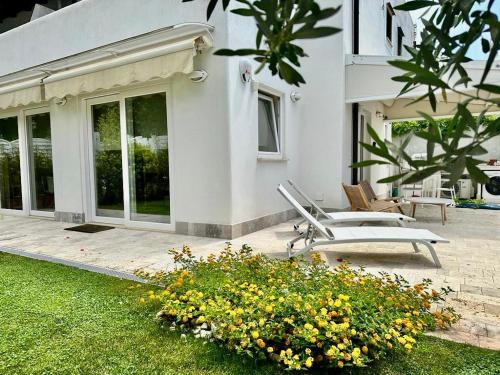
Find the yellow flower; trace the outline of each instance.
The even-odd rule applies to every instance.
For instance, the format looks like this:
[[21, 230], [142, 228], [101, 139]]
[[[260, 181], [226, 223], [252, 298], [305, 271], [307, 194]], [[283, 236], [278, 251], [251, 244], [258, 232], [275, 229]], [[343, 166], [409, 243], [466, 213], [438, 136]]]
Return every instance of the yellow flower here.
[[260, 338], [256, 340], [256, 344], [261, 348], [264, 348], [266, 346], [265, 342], [261, 339]]
[[262, 317], [259, 321], [259, 326], [261, 327], [265, 325], [265, 321]]
[[305, 352], [308, 356], [311, 352], [311, 349], [310, 348], [306, 348], [305, 351]]
[[200, 323], [204, 323], [206, 320], [207, 319], [203, 316], [199, 316], [197, 322]]
[[141, 304], [144, 304], [145, 303], [145, 299], [141, 297], [139, 300], [140, 305]]
[[274, 349], [272, 348], [274, 347], [268, 347], [267, 350], [268, 353], [272, 353]]
[[268, 313], [271, 313], [273, 311], [273, 307], [272, 305], [268, 305], [265, 307], [265, 311]]
[[347, 353], [344, 353], [344, 360], [346, 361], [350, 361], [351, 359], [351, 355]]
[[365, 354], [369, 353], [368, 352], [368, 347], [367, 346], [363, 346], [362, 348], [362, 352]]
[[339, 361], [338, 360], [337, 365], [339, 368], [343, 368], [344, 367], [344, 363], [341, 361]]
[[259, 336], [259, 332], [257, 331], [252, 331], [251, 334], [252, 338], [257, 339]]
[[354, 348], [351, 354], [354, 359], [356, 359], [360, 356], [361, 352], [361, 351], [358, 347]]
[[313, 358], [311, 357], [309, 357], [306, 359], [305, 366], [309, 368], [312, 367], [313, 362]]
[[292, 349], [290, 348], [289, 347], [286, 351], [287, 356], [291, 357], [293, 353]]
[[312, 330], [314, 328], [313, 325], [309, 324], [311, 323], [306, 323], [304, 326], [304, 328], [308, 330]]
[[337, 346], [339, 350], [343, 350], [345, 349], [345, 345], [343, 343], [339, 343]]

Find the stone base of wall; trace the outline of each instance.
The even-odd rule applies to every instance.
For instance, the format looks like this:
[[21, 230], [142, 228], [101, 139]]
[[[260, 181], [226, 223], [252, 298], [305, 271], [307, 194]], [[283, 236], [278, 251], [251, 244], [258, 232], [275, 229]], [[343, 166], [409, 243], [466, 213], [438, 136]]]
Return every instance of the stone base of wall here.
[[187, 222], [176, 222], [176, 233], [180, 234], [225, 239], [232, 239], [240, 237], [250, 233], [258, 231], [263, 229], [289, 220], [297, 216], [296, 210], [292, 209], [286, 211], [261, 217], [256, 219], [232, 225], [222, 224], [189, 223]]
[[81, 224], [85, 223], [85, 215], [84, 213], [80, 213], [66, 212], [55, 211], [54, 216], [55, 221], [65, 222], [77, 224]]

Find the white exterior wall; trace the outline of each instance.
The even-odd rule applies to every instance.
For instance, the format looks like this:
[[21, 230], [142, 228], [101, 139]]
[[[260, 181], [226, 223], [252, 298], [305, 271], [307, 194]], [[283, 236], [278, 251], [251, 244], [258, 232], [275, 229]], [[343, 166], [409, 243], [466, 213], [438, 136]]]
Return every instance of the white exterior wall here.
[[[345, 103], [345, 54], [352, 51], [352, 13], [350, 0], [322, 0], [323, 6], [343, 5], [343, 11], [325, 23], [343, 28], [345, 32], [326, 38], [302, 42], [310, 57], [302, 60], [301, 72], [308, 83], [299, 88], [290, 86], [265, 70], [255, 77], [262, 89], [269, 88], [282, 96], [283, 160], [258, 160], [257, 91], [242, 83], [239, 76], [239, 59], [211, 56], [214, 49], [252, 47], [255, 42], [255, 26], [251, 19], [224, 12], [218, 7], [209, 23], [214, 25], [214, 48], [195, 58], [195, 68], [208, 70], [209, 78], [201, 84], [194, 84], [181, 75], [172, 77], [164, 87], [169, 97], [169, 136], [173, 143], [172, 152], [171, 186], [175, 222], [232, 225], [253, 220], [291, 209], [276, 191], [276, 186], [291, 177], [324, 208], [343, 208], [347, 206], [340, 182], [350, 182], [352, 153], [352, 106]], [[1, 50], [9, 51], [9, 59], [0, 60], [0, 76], [165, 27], [187, 22], [205, 22], [206, 0], [181, 3], [177, 0], [149, 0], [145, 2], [134, 0], [86, 0], [0, 35]], [[52, 126], [56, 211], [89, 214], [88, 153], [84, 139], [88, 125], [82, 118], [85, 111], [83, 98], [71, 98], [64, 107], [50, 103]], [[360, 48], [376, 37], [385, 42], [385, 12], [374, 30], [360, 31]], [[380, 1], [361, 1], [360, 28], [373, 23], [373, 14], [366, 15], [367, 7]], [[291, 91], [298, 91], [303, 97], [297, 104], [290, 100]], [[374, 47], [374, 53], [385, 54], [383, 47]], [[380, 107], [365, 107], [374, 115]], [[383, 132], [383, 122], [372, 125]], [[129, 88], [115, 90], [121, 93]]]
[[[171, 113], [170, 136], [176, 140], [173, 155], [174, 165], [171, 171], [171, 188], [175, 194], [172, 202], [176, 214], [175, 221], [206, 223], [229, 224], [231, 220], [231, 197], [229, 139], [229, 123], [227, 93], [227, 63], [225, 59], [212, 57], [210, 50], [195, 58], [195, 68], [203, 68], [209, 72], [209, 77], [203, 84], [195, 84], [182, 76], [175, 76], [170, 79]], [[176, 0], [150, 0], [146, 1], [126, 0], [85, 0], [76, 4], [0, 35], [0, 46], [3, 51], [9, 51], [9, 59], [0, 59], [0, 76], [158, 29], [186, 22], [206, 22], [206, 3], [202, 1], [182, 3]], [[51, 104], [52, 135], [54, 144], [54, 177], [56, 200], [56, 211], [82, 213], [86, 204], [84, 200], [87, 193], [85, 184], [83, 130], [87, 125], [82, 120], [81, 98], [73, 98], [63, 107]], [[214, 44], [217, 48], [227, 44], [226, 12], [215, 12], [210, 22], [215, 25]]]
[[[395, 15], [393, 18], [392, 37], [392, 44], [386, 39], [386, 3], [390, 2], [394, 8], [406, 0], [394, 0], [390, 1], [384, 0], [360, 0], [359, 9], [359, 34], [360, 38], [359, 43], [359, 54], [366, 55], [397, 55], [397, 26], [401, 27], [404, 33], [403, 44], [412, 46], [414, 38], [414, 31], [412, 19], [409, 13], [395, 10]], [[407, 55], [407, 51], [403, 50], [403, 56]]]
[[[231, 153], [231, 162], [233, 213], [233, 222], [237, 223], [289, 209], [288, 204], [276, 193], [276, 188], [279, 183], [286, 185], [286, 179], [291, 178], [322, 206], [339, 208], [344, 206], [341, 188], [344, 170], [348, 169], [342, 154], [351, 147], [344, 148], [344, 128], [343, 63], [343, 34], [337, 34], [331, 37], [302, 43], [310, 57], [302, 60], [303, 64], [300, 70], [307, 83], [299, 88], [287, 84], [276, 76], [272, 77], [267, 68], [254, 77], [264, 91], [269, 88], [281, 94], [283, 103], [282, 121], [284, 136], [284, 160], [258, 160], [258, 144], [257, 93], [250, 85], [244, 85], [239, 78], [239, 63], [242, 58], [236, 57], [229, 60], [229, 78]], [[255, 25], [251, 19], [238, 16], [230, 13], [228, 23], [230, 48], [252, 47], [255, 43]], [[290, 95], [294, 90], [302, 94], [302, 99], [295, 103], [291, 101]], [[329, 24], [342, 27], [342, 13], [340, 13]], [[335, 6], [329, 1], [324, 1], [324, 6]], [[255, 70], [259, 65], [251, 59]]]

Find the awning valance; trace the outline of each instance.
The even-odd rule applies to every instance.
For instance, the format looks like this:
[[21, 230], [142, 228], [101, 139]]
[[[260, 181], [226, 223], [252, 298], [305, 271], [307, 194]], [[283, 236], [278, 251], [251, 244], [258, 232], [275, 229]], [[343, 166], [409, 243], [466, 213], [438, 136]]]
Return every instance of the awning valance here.
[[44, 80], [45, 88], [45, 99], [60, 98], [110, 89], [135, 83], [145, 82], [155, 79], [165, 79], [176, 73], [190, 74], [194, 69], [193, 60], [199, 50], [211, 46], [211, 41], [205, 37], [191, 37], [190, 39], [184, 40], [166, 45], [122, 56], [114, 57], [98, 62], [56, 73]]
[[16, 84], [8, 86], [4, 86], [0, 88], [0, 110], [26, 105], [34, 103], [38, 103], [42, 101], [42, 94], [40, 84], [40, 79], [39, 79], [27, 82], [24, 82], [22, 85]]

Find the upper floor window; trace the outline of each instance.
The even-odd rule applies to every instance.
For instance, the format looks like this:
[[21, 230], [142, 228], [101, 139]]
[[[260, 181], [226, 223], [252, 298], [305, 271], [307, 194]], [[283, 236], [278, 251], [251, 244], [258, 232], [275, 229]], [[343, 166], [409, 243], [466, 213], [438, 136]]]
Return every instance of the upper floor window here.
[[398, 27], [397, 30], [397, 54], [398, 56], [402, 56], [403, 52], [403, 43], [404, 33], [401, 27]]
[[386, 4], [386, 37], [388, 41], [392, 44], [393, 38], [393, 18], [395, 14], [395, 13], [392, 6], [388, 1]]
[[274, 95], [260, 91], [259, 90], [258, 103], [258, 149], [259, 153], [268, 154], [268, 153], [275, 154], [281, 154], [281, 131], [282, 131], [280, 123], [280, 98]]

